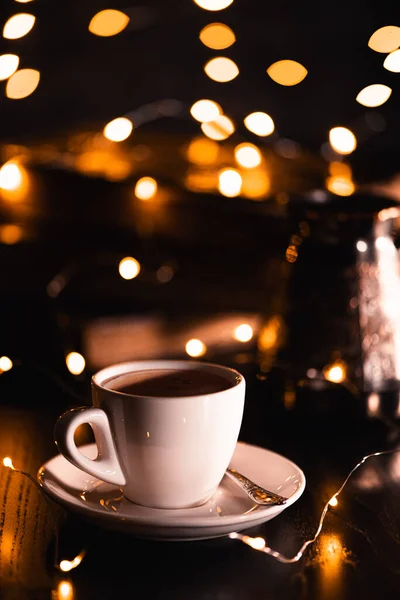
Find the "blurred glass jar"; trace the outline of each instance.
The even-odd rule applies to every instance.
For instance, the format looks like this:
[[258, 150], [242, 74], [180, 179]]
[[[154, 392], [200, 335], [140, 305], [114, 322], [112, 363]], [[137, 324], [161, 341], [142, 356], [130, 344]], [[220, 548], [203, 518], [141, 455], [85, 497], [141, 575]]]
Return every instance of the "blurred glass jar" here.
[[[261, 371], [268, 372], [275, 368], [282, 372], [285, 382], [285, 404], [289, 408], [311, 413], [331, 414], [345, 406], [348, 411], [376, 416], [383, 411], [396, 417], [398, 409], [400, 382], [400, 256], [397, 248], [400, 229], [400, 208], [397, 201], [380, 196], [357, 194], [344, 198], [319, 190], [291, 200], [288, 209], [293, 228], [286, 250], [286, 260], [291, 267], [286, 290], [286, 311], [271, 323], [277, 325], [277, 338], [280, 347], [275, 349], [273, 367], [271, 360], [271, 346], [259, 344]], [[335, 390], [347, 404], [327, 400], [327, 390]], [[383, 408], [380, 398], [389, 397], [390, 408]]]

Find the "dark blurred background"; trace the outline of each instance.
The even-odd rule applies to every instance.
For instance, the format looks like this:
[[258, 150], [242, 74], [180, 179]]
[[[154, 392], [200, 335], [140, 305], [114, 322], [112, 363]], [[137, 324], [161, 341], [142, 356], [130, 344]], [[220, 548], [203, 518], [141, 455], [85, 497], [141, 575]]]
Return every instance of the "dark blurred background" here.
[[[0, 301], [2, 322], [0, 344], [1, 387], [5, 398], [23, 369], [30, 369], [39, 390], [41, 376], [79, 386], [86, 398], [91, 372], [113, 362], [154, 357], [189, 357], [232, 365], [249, 375], [249, 382], [275, 382], [274, 400], [284, 408], [328, 415], [342, 407], [361, 415], [378, 409], [370, 394], [390, 395], [388, 409], [397, 416], [399, 365], [397, 292], [398, 170], [400, 114], [397, 108], [400, 89], [400, 13], [395, 3], [339, 2], [329, 5], [211, 0], [133, 3], [17, 1], [6, 0], [1, 6], [0, 105]], [[74, 404], [78, 400], [64, 392], [61, 403]], [[390, 269], [389, 288], [379, 277]], [[343, 400], [331, 403], [331, 392]]]

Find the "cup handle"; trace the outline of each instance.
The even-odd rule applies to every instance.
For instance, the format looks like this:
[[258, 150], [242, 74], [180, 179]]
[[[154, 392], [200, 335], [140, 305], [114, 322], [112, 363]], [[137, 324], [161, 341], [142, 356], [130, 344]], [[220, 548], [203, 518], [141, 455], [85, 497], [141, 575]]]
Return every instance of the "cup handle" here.
[[[61, 454], [76, 467], [106, 482], [120, 486], [124, 486], [126, 481], [119, 463], [107, 415], [101, 408], [82, 407], [67, 411], [58, 418], [54, 430], [54, 440]], [[76, 445], [74, 438], [75, 431], [81, 424], [88, 424], [92, 427], [99, 455], [93, 460], [86, 457]]]

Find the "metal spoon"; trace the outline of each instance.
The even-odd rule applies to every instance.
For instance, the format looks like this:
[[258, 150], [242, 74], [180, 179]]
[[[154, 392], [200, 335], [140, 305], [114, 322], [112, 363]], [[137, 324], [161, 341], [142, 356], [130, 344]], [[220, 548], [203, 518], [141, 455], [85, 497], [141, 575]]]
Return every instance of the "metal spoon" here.
[[283, 505], [289, 499], [266, 489], [258, 485], [234, 469], [228, 468], [225, 473], [236, 483], [255, 503], [266, 506]]

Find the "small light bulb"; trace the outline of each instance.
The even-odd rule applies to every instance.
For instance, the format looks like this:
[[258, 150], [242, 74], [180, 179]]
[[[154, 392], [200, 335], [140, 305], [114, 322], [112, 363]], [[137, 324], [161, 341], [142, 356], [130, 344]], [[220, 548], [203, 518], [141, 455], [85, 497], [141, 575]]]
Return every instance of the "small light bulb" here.
[[256, 550], [261, 550], [265, 547], [266, 543], [264, 539], [261, 537], [257, 537], [249, 540], [249, 542], [248, 542], [251, 547]]
[[75, 557], [72, 561], [66, 560], [65, 559], [60, 562], [59, 567], [61, 571], [66, 572], [70, 571], [80, 565], [80, 564], [86, 553], [85, 549], [82, 552]]
[[13, 467], [12, 459], [10, 457], [6, 457], [3, 459], [3, 463], [4, 467], [10, 468], [10, 469], [14, 470], [14, 465]]

